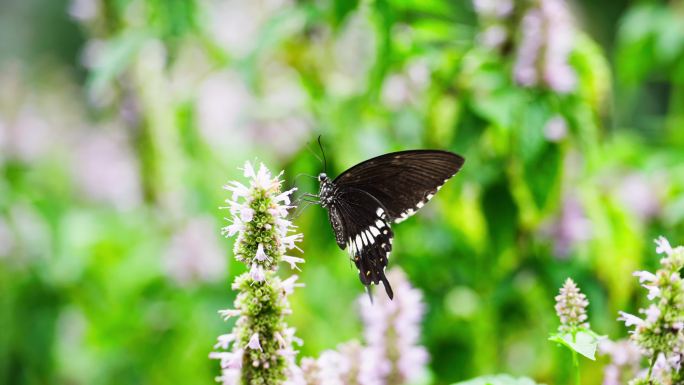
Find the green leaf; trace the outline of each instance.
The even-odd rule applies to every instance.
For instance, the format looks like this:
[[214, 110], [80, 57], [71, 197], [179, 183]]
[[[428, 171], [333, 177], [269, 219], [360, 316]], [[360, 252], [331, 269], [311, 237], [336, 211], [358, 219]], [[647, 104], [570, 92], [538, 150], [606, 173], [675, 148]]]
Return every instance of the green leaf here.
[[549, 340], [556, 342], [567, 347], [571, 350], [580, 354], [592, 360], [595, 360], [595, 354], [599, 343], [605, 336], [600, 336], [589, 330], [587, 331], [580, 331], [576, 333], [574, 339], [572, 333], [558, 333], [552, 334], [549, 338]]
[[519, 214], [519, 210], [513, 197], [509, 186], [504, 180], [487, 187], [482, 196], [482, 208], [487, 222], [487, 226], [489, 233], [490, 245], [493, 251], [498, 254], [508, 248], [513, 247], [516, 235], [511, 229], [517, 228]]
[[148, 31], [135, 31], [125, 32], [107, 42], [100, 62], [94, 70], [92, 71], [88, 80], [88, 87], [92, 93], [98, 94], [104, 91], [116, 78], [127, 69], [145, 42], [153, 36]]
[[514, 377], [510, 375], [504, 374], [497, 375], [490, 375], [479, 377], [462, 382], [457, 383], [452, 385], [538, 385], [535, 381], [526, 377]]
[[548, 206], [550, 200], [549, 198], [555, 194], [561, 178], [562, 156], [559, 146], [545, 142], [540, 153], [533, 159], [524, 163], [524, 176], [536, 207], [542, 210]]

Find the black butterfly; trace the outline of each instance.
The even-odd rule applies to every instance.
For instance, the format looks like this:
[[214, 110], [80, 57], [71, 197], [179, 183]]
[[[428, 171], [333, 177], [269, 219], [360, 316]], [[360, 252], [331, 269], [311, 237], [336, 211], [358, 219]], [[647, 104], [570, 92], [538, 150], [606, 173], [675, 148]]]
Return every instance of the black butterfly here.
[[393, 234], [390, 223], [398, 223], [408, 218], [427, 203], [441, 187], [448, 180], [460, 170], [465, 161], [463, 157], [449, 152], [436, 150], [411, 150], [381, 155], [356, 165], [332, 180], [324, 173], [319, 174], [320, 190], [318, 197], [322, 206], [328, 210], [329, 218], [337, 243], [341, 249], [348, 248], [349, 254], [359, 271], [360, 280], [367, 287], [371, 284], [382, 282], [389, 297], [393, 298], [393, 291], [384, 273], [392, 246]]

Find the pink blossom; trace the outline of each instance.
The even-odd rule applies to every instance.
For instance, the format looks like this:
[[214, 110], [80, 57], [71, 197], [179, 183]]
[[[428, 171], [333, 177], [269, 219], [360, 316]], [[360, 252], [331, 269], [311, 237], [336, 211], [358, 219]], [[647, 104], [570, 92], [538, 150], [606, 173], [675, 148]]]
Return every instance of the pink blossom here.
[[298, 278], [298, 276], [297, 275], [293, 275], [288, 278], [284, 280], [281, 282], [281, 286], [287, 295], [289, 295], [293, 293], [295, 287], [302, 287], [305, 285], [301, 283], [295, 283]]
[[252, 264], [252, 266], [250, 270], [250, 277], [256, 282], [263, 282], [265, 278], [265, 273], [263, 267], [255, 263], [256, 264]]
[[262, 262], [270, 259], [266, 253], [265, 254], [263, 246], [260, 242], [260, 244], [258, 244], [257, 251], [255, 256], [256, 260]]
[[639, 278], [639, 282], [641, 283], [648, 282], [654, 283], [657, 279], [656, 275], [648, 271], [635, 271], [632, 276], [635, 276]]
[[254, 214], [254, 210], [251, 208], [247, 206], [242, 206], [240, 209], [240, 217], [241, 221], [245, 223], [250, 222], [252, 221]]
[[232, 192], [231, 200], [236, 201], [240, 198], [244, 198], [249, 197], [250, 191], [245, 185], [241, 183], [236, 181], [232, 181], [223, 187], [224, 189]]
[[655, 240], [656, 246], [657, 244], [656, 252], [659, 254], [666, 253], [664, 254], [670, 255], [673, 251], [673, 250], [668, 240], [662, 236], [661, 236]]
[[172, 236], [163, 258], [164, 265], [167, 275], [180, 285], [189, 285], [199, 282], [213, 282], [223, 277], [226, 269], [226, 263], [224, 253], [219, 244], [219, 240], [215, 233], [216, 225], [211, 217], [199, 217], [191, 219]]
[[661, 313], [660, 309], [656, 306], [656, 305], [652, 304], [643, 312], [646, 316], [646, 322], [648, 322], [652, 324], [655, 323], [658, 319]]
[[239, 349], [233, 352], [210, 352], [209, 358], [214, 359], [219, 359], [221, 368], [226, 369], [226, 368], [233, 369], [239, 369], [242, 365], [242, 360], [243, 350]]
[[300, 270], [298, 266], [297, 267], [297, 263], [303, 263], [305, 259], [293, 256], [283, 255], [282, 260], [290, 264], [291, 269], [298, 270]]
[[634, 325], [636, 326], [640, 326], [644, 324], [644, 320], [631, 314], [621, 311], [619, 312], [620, 316], [617, 320], [624, 321], [626, 326], [629, 327]]
[[214, 346], [215, 349], [228, 349], [230, 343], [235, 340], [235, 335], [232, 333], [228, 334], [219, 335], [218, 339], [217, 337], [218, 341]]
[[236, 317], [241, 315], [241, 311], [236, 309], [225, 309], [223, 310], [219, 310], [218, 313], [226, 320], [232, 317]]
[[254, 350], [262, 350], [262, 348], [259, 339], [259, 335], [258, 333], [254, 333], [250, 338], [250, 339], [247, 346], [251, 349]]
[[241, 372], [237, 369], [223, 369], [220, 377], [216, 377], [216, 381], [224, 385], [239, 385], [240, 383]]

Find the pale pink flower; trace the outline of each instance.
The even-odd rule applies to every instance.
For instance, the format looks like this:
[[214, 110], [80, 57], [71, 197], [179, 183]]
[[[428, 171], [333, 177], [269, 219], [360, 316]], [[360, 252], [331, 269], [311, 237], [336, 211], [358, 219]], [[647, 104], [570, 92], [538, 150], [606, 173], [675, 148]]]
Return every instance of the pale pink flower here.
[[262, 348], [259, 339], [259, 335], [258, 333], [254, 333], [250, 338], [250, 339], [247, 346], [248, 347], [253, 350], [262, 350]]
[[673, 250], [668, 240], [662, 236], [661, 236], [655, 240], [656, 246], [657, 244], [656, 251], [659, 255], [664, 253], [668, 255], [672, 254]]
[[224, 320], [226, 320], [232, 317], [236, 317], [241, 315], [241, 311], [236, 309], [222, 309], [224, 310], [219, 310], [218, 312]]
[[250, 273], [250, 277], [256, 282], [263, 282], [265, 278], [265, 273], [263, 267], [255, 263], [251, 266]]
[[236, 336], [232, 333], [228, 333], [230, 334], [226, 334], [220, 335], [217, 339], [218, 341], [214, 346], [215, 349], [222, 349], [227, 350], [229, 347], [230, 343], [234, 341]]
[[263, 262], [270, 259], [266, 253], [264, 251], [263, 245], [260, 243], [257, 248], [257, 251], [255, 255], [256, 260], [260, 262]]
[[420, 334], [420, 325], [425, 309], [421, 292], [410, 285], [404, 273], [395, 268], [387, 273], [388, 279], [395, 289], [394, 301], [384, 296], [379, 296], [372, 304], [364, 294], [359, 300], [362, 318], [364, 322], [364, 334], [367, 346], [364, 350], [364, 362], [373, 363], [371, 371], [363, 371], [364, 364], [359, 379], [362, 385], [368, 385], [377, 384], [378, 379], [383, 379], [395, 374], [404, 383], [411, 383], [424, 375], [428, 357], [427, 352], [423, 347], [418, 345]]
[[190, 220], [173, 235], [167, 247], [163, 260], [165, 271], [169, 277], [179, 284], [188, 285], [200, 282], [214, 282], [225, 276], [226, 264], [225, 256], [220, 246], [219, 241], [215, 233], [216, 225], [210, 217], [198, 217]]
[[653, 283], [657, 280], [657, 276], [654, 274], [648, 271], [635, 271], [632, 276], [635, 276], [639, 278], [639, 282], [641, 283], [648, 282]]
[[617, 320], [624, 321], [626, 326], [628, 327], [633, 326], [639, 326], [644, 324], [644, 320], [638, 317], [628, 313], [621, 311], [619, 311], [620, 316]]
[[550, 119], [544, 127], [544, 135], [548, 141], [553, 142], [559, 142], [567, 136], [568, 129], [566, 120], [562, 116], [558, 115]]
[[303, 258], [295, 257], [293, 256], [283, 255], [282, 258], [283, 261], [288, 263], [293, 270], [300, 270], [298, 266], [297, 267], [297, 263], [301, 263], [305, 262]]

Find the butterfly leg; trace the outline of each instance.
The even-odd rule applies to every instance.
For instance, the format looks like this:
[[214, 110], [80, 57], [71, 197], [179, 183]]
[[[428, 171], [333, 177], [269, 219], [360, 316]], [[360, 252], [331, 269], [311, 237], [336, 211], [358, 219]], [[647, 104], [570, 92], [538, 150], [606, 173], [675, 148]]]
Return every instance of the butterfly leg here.
[[297, 208], [292, 217], [293, 220], [298, 218], [303, 214], [304, 210], [313, 204], [318, 204], [318, 202], [309, 201], [305, 201], [304, 200], [305, 204], [300, 206], [296, 203]]
[[294, 200], [294, 204], [297, 205], [302, 201], [307, 202], [315, 203], [316, 204], [320, 204], [319, 196], [315, 194], [308, 193], [304, 193], [298, 197]]

